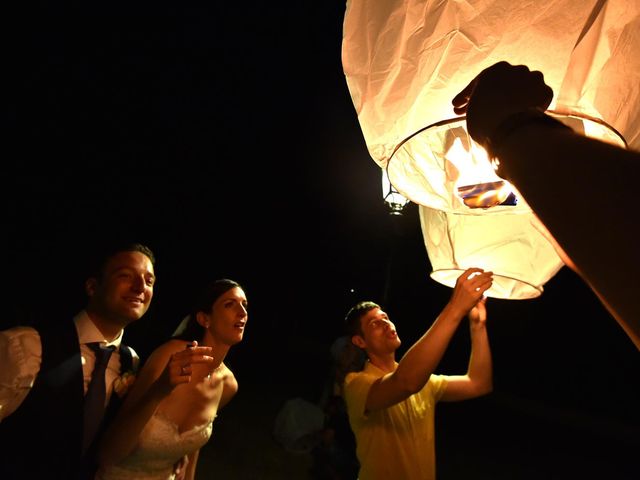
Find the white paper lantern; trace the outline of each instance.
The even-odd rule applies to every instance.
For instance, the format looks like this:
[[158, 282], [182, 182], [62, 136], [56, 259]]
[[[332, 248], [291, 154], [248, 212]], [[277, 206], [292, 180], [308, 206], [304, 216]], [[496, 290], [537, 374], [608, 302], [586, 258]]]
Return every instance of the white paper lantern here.
[[[544, 285], [563, 265], [557, 246], [515, 186], [506, 183], [466, 132], [464, 118], [454, 116], [450, 101], [483, 69], [501, 60], [542, 71], [555, 94], [551, 107], [555, 115], [574, 129], [621, 145], [640, 146], [640, 57], [635, 54], [640, 46], [640, 1], [565, 1], [519, 2], [500, 0], [452, 1], [436, 2], [412, 0], [348, 0], [345, 14], [342, 56], [346, 79], [371, 157], [386, 171], [392, 184], [401, 194], [420, 205], [420, 220], [434, 279], [451, 287], [463, 269], [479, 266], [496, 274], [488, 296], [518, 299], [539, 296]], [[557, 199], [563, 203], [577, 199]]]

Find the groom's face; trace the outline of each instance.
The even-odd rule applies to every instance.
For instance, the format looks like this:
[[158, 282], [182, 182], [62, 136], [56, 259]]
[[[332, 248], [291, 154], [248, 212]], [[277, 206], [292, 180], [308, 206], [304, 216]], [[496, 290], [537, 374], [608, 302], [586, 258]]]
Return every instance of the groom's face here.
[[92, 303], [106, 320], [114, 322], [122, 327], [142, 317], [146, 312], [152, 299], [155, 280], [154, 269], [151, 261], [145, 254], [135, 251], [118, 253], [107, 261], [100, 279], [93, 279], [88, 284], [87, 289]]

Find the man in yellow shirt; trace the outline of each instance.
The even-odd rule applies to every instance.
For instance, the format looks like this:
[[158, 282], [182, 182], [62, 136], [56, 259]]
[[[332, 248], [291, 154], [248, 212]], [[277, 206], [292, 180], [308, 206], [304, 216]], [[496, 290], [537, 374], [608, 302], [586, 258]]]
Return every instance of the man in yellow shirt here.
[[[424, 335], [408, 350], [398, 364], [395, 359], [395, 353], [401, 343], [394, 325], [380, 306], [372, 302], [360, 302], [349, 311], [345, 320], [354, 345], [365, 350], [368, 360], [363, 371], [351, 373], [345, 379], [344, 393], [351, 427], [356, 437], [357, 454], [360, 465], [359, 480], [422, 480], [435, 479], [435, 434], [434, 422], [435, 404], [439, 401], [455, 401], [473, 398], [489, 393], [492, 389], [492, 362], [486, 327], [486, 314], [484, 293], [492, 284], [492, 273], [471, 267], [458, 278], [449, 302]], [[472, 348], [467, 374], [458, 376], [433, 375], [435, 370], [460, 322], [469, 314]]]

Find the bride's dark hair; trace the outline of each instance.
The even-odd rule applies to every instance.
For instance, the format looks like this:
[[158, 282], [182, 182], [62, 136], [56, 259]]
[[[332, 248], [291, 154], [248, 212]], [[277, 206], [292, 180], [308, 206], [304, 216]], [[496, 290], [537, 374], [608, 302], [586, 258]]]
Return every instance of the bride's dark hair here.
[[225, 293], [233, 288], [237, 287], [242, 288], [240, 284], [233, 280], [227, 279], [218, 279], [206, 285], [197, 297], [190, 314], [184, 318], [172, 336], [172, 338], [188, 341], [196, 340], [199, 342], [203, 339], [206, 329], [197, 322], [196, 317], [198, 312], [210, 313], [213, 305], [218, 298]]

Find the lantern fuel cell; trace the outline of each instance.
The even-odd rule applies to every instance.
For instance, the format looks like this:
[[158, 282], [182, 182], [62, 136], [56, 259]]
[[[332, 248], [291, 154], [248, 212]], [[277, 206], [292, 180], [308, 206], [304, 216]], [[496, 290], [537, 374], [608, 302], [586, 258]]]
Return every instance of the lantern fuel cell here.
[[458, 187], [458, 193], [463, 200], [464, 204], [470, 208], [489, 208], [497, 205], [510, 206], [515, 206], [517, 203], [517, 198], [507, 183], [503, 181], [498, 181]]

